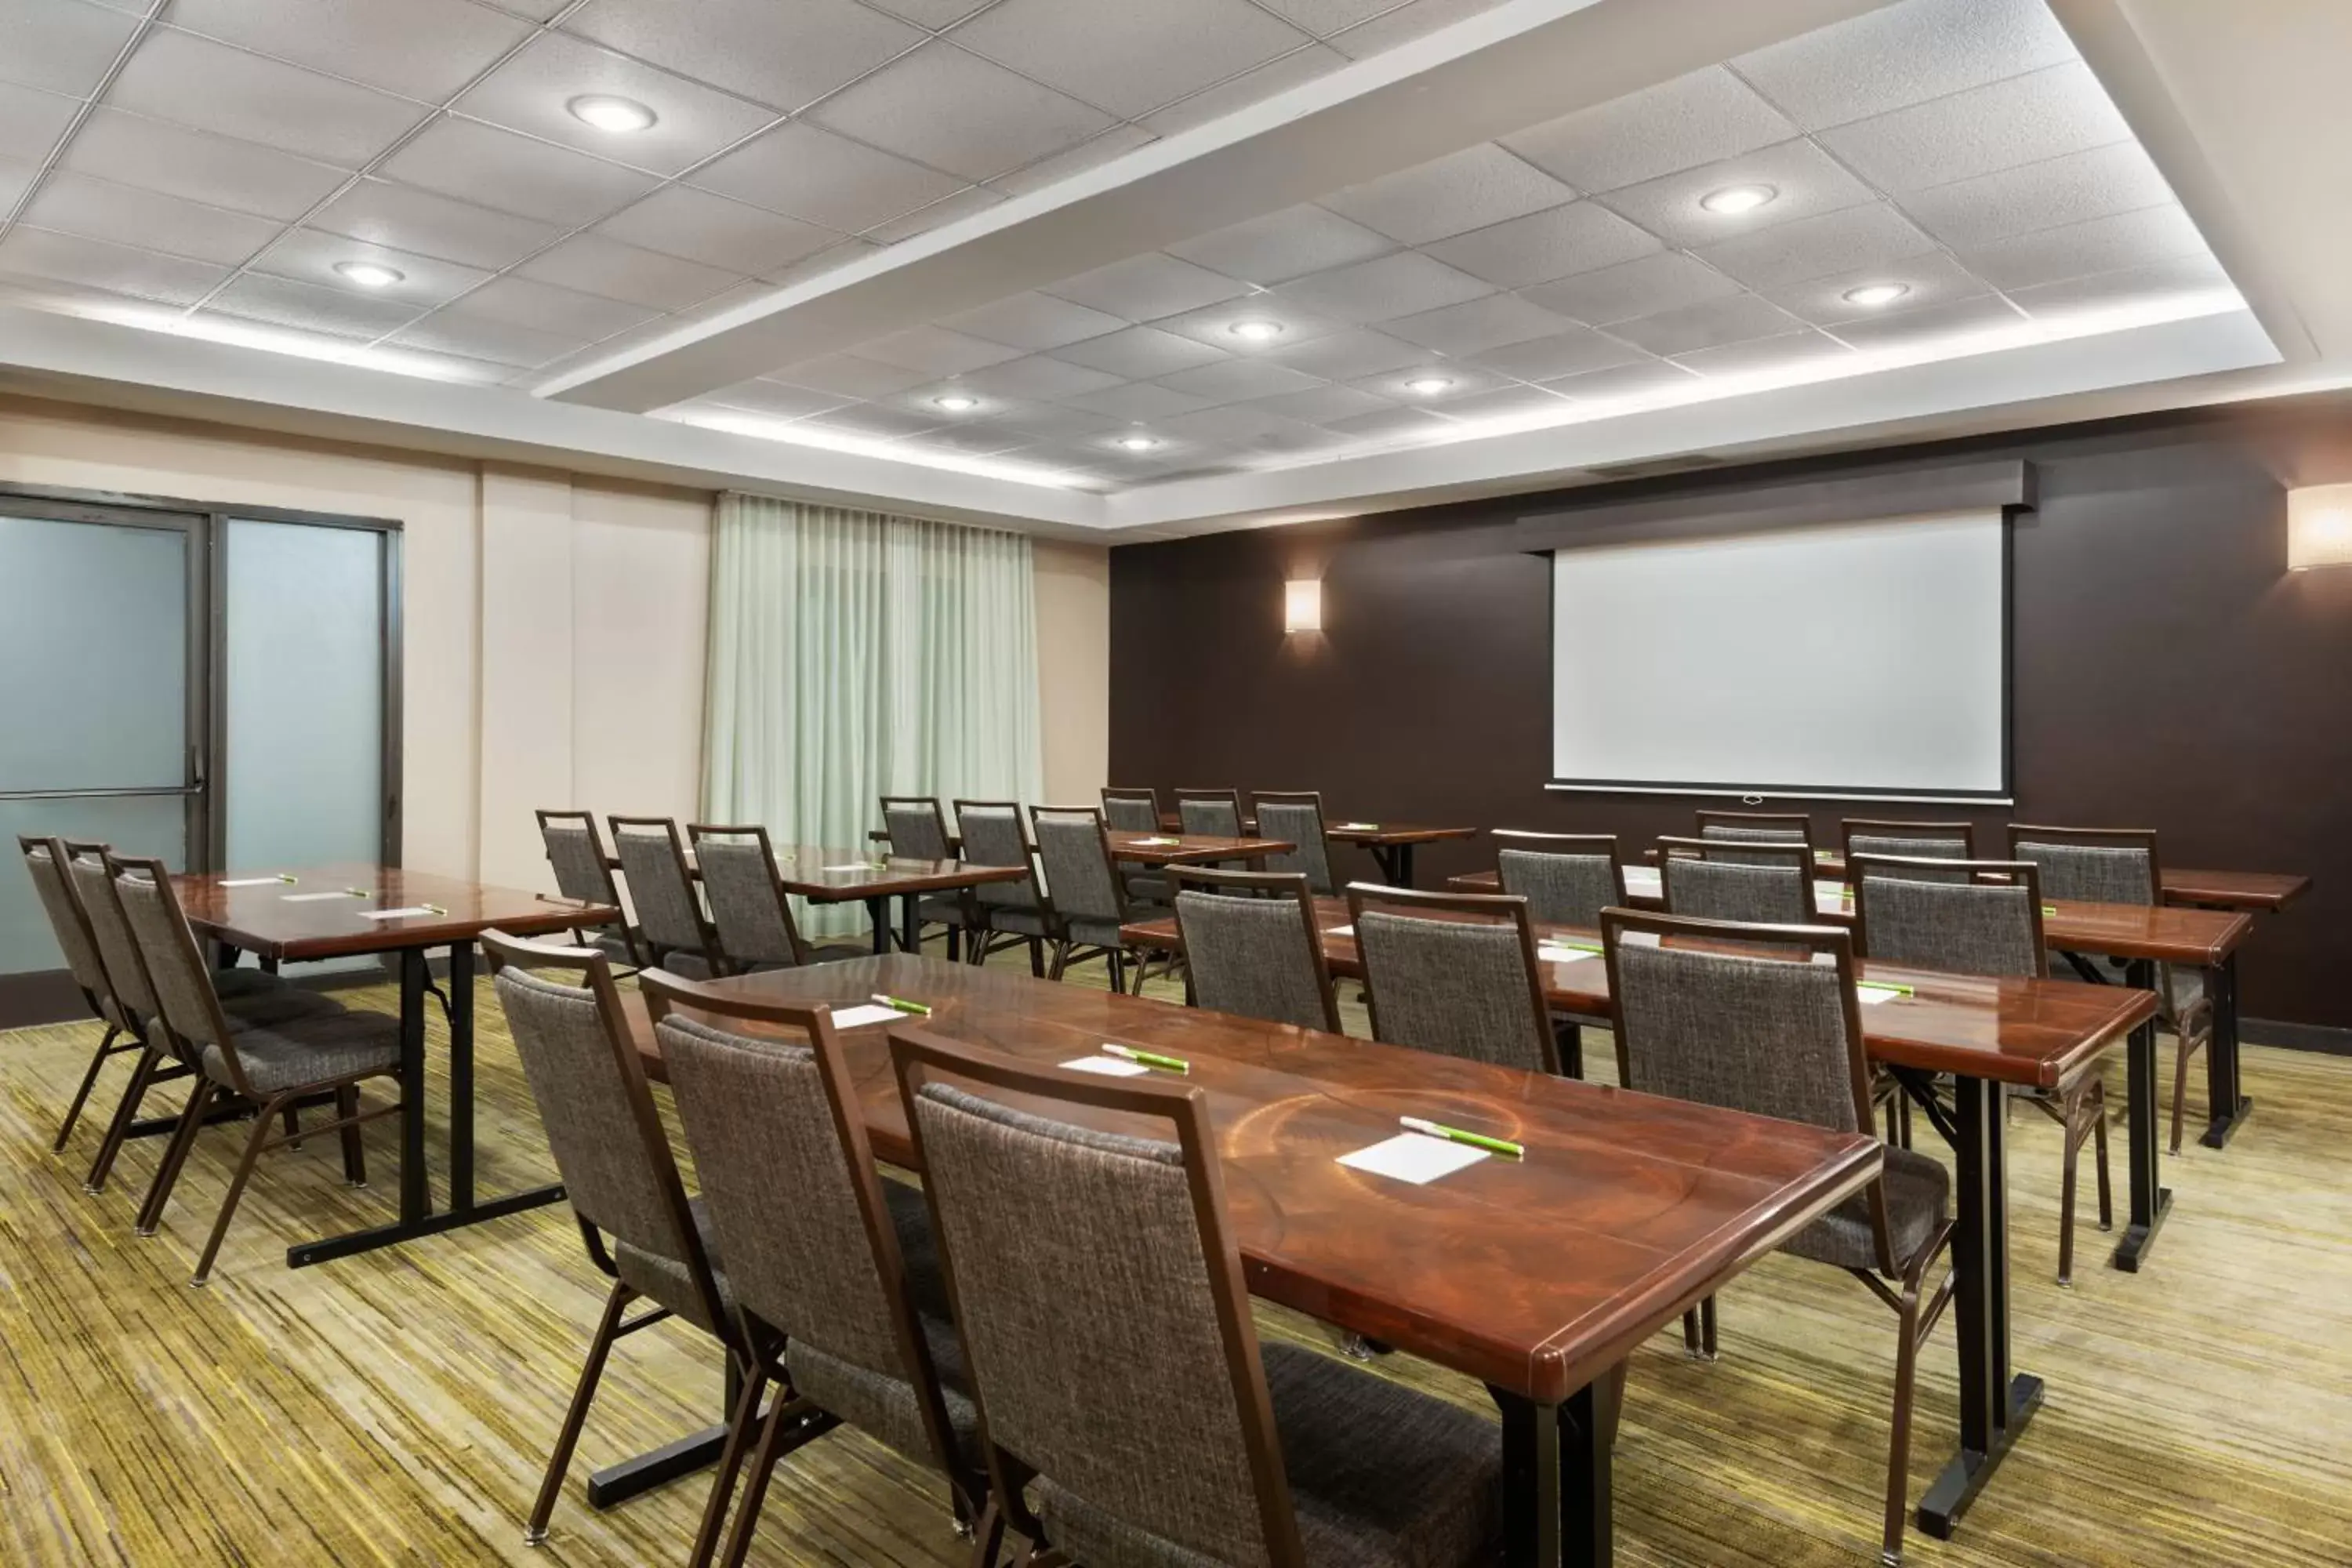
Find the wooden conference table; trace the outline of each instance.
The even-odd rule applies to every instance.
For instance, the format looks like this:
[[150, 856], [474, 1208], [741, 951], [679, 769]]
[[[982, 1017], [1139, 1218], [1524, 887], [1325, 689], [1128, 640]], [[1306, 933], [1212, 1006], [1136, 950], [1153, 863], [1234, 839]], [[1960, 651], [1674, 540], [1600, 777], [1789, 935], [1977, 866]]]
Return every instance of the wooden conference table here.
[[[988, 883], [1017, 880], [1030, 874], [1026, 868], [987, 866], [959, 860], [877, 856], [869, 850], [791, 844], [772, 846], [772, 858], [783, 890], [817, 904], [863, 901], [871, 919], [873, 951], [887, 952], [892, 939], [888, 905], [893, 897], [900, 900], [901, 911], [897, 941], [904, 951], [919, 949], [919, 904], [923, 896], [963, 889]], [[689, 876], [698, 880], [702, 873], [690, 849], [685, 858]], [[625, 874], [618, 855], [607, 850], [607, 867]]]
[[[1413, 885], [1415, 847], [1427, 843], [1475, 837], [1481, 829], [1473, 827], [1432, 826], [1397, 822], [1380, 823], [1353, 820], [1324, 826], [1327, 841], [1350, 844], [1366, 849], [1372, 857], [1387, 884], [1409, 889]], [[1162, 826], [1172, 831], [1181, 827], [1180, 814], [1162, 813]], [[1258, 826], [1254, 818], [1244, 819], [1244, 833], [1254, 835]]]
[[[1862, 960], [1859, 978], [1912, 989], [1860, 1009], [1869, 1055], [1920, 1086], [1932, 1075], [1950, 1074], [1955, 1085], [1952, 1105], [1916, 1095], [1956, 1152], [1954, 1258], [1961, 1413], [1961, 1444], [1918, 1505], [1918, 1523], [1929, 1534], [1947, 1539], [2042, 1402], [2042, 1380], [2011, 1369], [2003, 1086], [2063, 1090], [2091, 1071], [2119, 1037], [2138, 1033], [2156, 1014], [2157, 998], [2147, 990], [2039, 979], [1993, 979]], [[1538, 926], [1539, 942], [1574, 944], [1575, 958], [1538, 963], [1547, 1003], [1560, 1013], [1612, 1018], [1614, 1007], [1596, 931], [1570, 927]], [[1314, 903], [1324, 952], [1333, 973], [1360, 978], [1363, 971], [1345, 900], [1324, 898]], [[1177, 923], [1171, 919], [1129, 925], [1122, 933], [1133, 943], [1181, 948]]]
[[[233, 963], [237, 952], [251, 952], [266, 964], [372, 954], [397, 954], [402, 1092], [399, 1218], [391, 1225], [290, 1247], [288, 1262], [295, 1267], [346, 1257], [543, 1205], [563, 1198], [562, 1185], [547, 1185], [482, 1202], [476, 1199], [473, 984], [475, 942], [491, 927], [520, 935], [544, 935], [621, 919], [618, 909], [388, 867], [352, 863], [299, 868], [261, 886], [229, 886], [257, 873], [208, 873], [175, 875], [173, 885], [191, 928]], [[449, 1026], [448, 1203], [441, 1211], [434, 1208], [426, 1156], [426, 1083], [424, 1067], [427, 951], [447, 948], [449, 986], [444, 1004]], [[410, 909], [424, 911], [392, 919], [367, 919], [366, 911]]]
[[[1508, 1563], [1601, 1565], [1612, 1561], [1612, 1452], [1629, 1353], [1830, 1207], [1864, 1190], [1882, 1165], [1874, 1140], [1029, 977], [907, 955], [887, 955], [719, 981], [768, 1000], [854, 1005], [877, 990], [929, 1005], [924, 1029], [1048, 1066], [1095, 1054], [1105, 1040], [1129, 1043], [1190, 1060], [1189, 1084], [1205, 1091], [1225, 1171], [1230, 1219], [1252, 1293], [1485, 1381], [1502, 1413]], [[1403, 1113], [1426, 1115], [1523, 1142], [1525, 1161], [1486, 1160], [1425, 1186], [1412, 1186], [1338, 1165], [1337, 1156], [1396, 1135]], [[876, 1155], [910, 1168], [916, 1159], [880, 1025], [841, 1037]], [[640, 999], [623, 998], [651, 1076], [663, 1071]], [[1067, 1106], [1053, 1113], [1118, 1130], [1118, 1119]]]

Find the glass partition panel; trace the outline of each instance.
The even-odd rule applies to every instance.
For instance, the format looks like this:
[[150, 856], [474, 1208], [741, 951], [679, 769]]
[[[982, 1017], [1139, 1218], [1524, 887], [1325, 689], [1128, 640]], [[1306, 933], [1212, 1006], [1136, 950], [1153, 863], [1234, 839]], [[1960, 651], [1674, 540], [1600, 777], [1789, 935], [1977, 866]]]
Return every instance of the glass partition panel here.
[[175, 795], [0, 799], [0, 846], [5, 846], [6, 864], [0, 871], [0, 974], [62, 970], [66, 963], [16, 843], [18, 834], [104, 842], [124, 854], [162, 857], [174, 871], [186, 868], [186, 818], [184, 799]]

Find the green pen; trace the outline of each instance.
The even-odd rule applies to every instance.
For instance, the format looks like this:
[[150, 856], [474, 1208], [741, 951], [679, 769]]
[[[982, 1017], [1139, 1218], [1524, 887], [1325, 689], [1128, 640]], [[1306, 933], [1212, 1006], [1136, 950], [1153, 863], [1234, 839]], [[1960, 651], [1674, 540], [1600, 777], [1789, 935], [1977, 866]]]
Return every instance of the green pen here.
[[277, 879], [280, 883], [287, 885], [298, 885], [299, 878], [291, 874], [279, 873]]
[[373, 890], [353, 887], [348, 887], [341, 890], [345, 895], [363, 899], [369, 899], [374, 896]]
[[1592, 953], [1601, 953], [1603, 950], [1600, 943], [1579, 941], [1546, 939], [1538, 942], [1538, 951], [1549, 948], [1563, 949]]
[[2042, 913], [2044, 917], [2054, 916], [2059, 912], [2056, 905], [2045, 904], [2042, 906]]
[[869, 1000], [873, 1003], [906, 1014], [923, 1016], [929, 1016], [932, 1011], [929, 1005], [877, 993], [870, 995]]
[[1189, 1062], [1181, 1058], [1159, 1054], [1113, 1043], [1104, 1043], [1100, 1048], [1105, 1053], [1145, 1066], [1176, 1073], [1189, 1075]]
[[1892, 983], [1865, 981], [1857, 983], [1857, 989], [1885, 992], [1894, 995], [1907, 996], [1916, 996], [1916, 989], [1908, 984]]
[[1410, 1131], [1443, 1140], [1460, 1143], [1514, 1160], [1524, 1159], [1524, 1148], [1517, 1143], [1452, 1127], [1420, 1118], [1406, 1116], [1400, 1118], [1400, 1123]]
[[435, 904], [427, 903], [421, 907], [433, 914], [438, 916], [446, 917], [449, 911], [445, 908]]

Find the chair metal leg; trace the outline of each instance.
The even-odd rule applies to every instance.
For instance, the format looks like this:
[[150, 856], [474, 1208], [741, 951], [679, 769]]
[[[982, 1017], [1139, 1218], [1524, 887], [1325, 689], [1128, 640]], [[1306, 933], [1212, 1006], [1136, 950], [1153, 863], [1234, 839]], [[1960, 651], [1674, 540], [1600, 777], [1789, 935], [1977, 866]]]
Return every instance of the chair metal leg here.
[[121, 1031], [119, 1026], [109, 1025], [92, 1056], [76, 1093], [69, 1104], [52, 1145], [53, 1153], [63, 1153], [105, 1062], [121, 1048], [115, 1043]]
[[355, 1120], [359, 1113], [359, 1092], [356, 1085], [346, 1085], [336, 1089], [336, 1106], [338, 1120], [342, 1122], [341, 1136], [345, 1178], [348, 1184], [355, 1188], [364, 1188], [367, 1184], [364, 1144], [361, 1128]]
[[992, 1494], [972, 1531], [973, 1548], [968, 1568], [997, 1568], [1005, 1531], [1005, 1521], [1003, 1512]]
[[1108, 973], [1109, 991], [1118, 994], [1123, 994], [1127, 991], [1126, 977], [1126, 962], [1122, 953], [1116, 948], [1106, 953]]
[[1046, 963], [1045, 956], [1045, 946], [1043, 938], [1030, 936], [1027, 940], [1033, 977], [1045, 979], [1046, 973]]
[[[190, 1281], [194, 1288], [205, 1285], [231, 1220], [265, 1144], [268, 1142], [281, 1102], [273, 1100], [254, 1118], [251, 1133]], [[291, 1104], [282, 1107], [290, 1115]]]
[[102, 1192], [113, 1164], [161, 1061], [161, 1053], [145, 1047], [119, 1103], [82, 1184], [85, 1192], [93, 1195]]
[[541, 1489], [526, 1526], [525, 1543], [533, 1546], [545, 1544], [549, 1521], [590, 1406], [593, 1403], [623, 1311], [635, 1292], [617, 1280], [613, 1286], [550, 1460]]
[[2092, 1095], [2093, 1130], [2100, 1229], [2113, 1229], [2113, 1207], [2106, 1118], [2103, 1088]]
[[289, 1103], [282, 1112], [288, 1148], [299, 1151], [301, 1145], [301, 1131], [298, 1106]]
[[1696, 1306], [1685, 1310], [1683, 1316], [1683, 1328], [1686, 1353], [1693, 1359], [1702, 1359], [1702, 1332], [1699, 1311]]
[[2190, 1059], [2196, 1049], [2189, 1031], [2184, 1027], [2177, 1037], [2175, 1083], [2172, 1106], [2169, 1153], [2180, 1154], [2183, 1143], [2186, 1094]]
[[2063, 1144], [2059, 1253], [2057, 1281], [2062, 1287], [2070, 1287], [2077, 1195], [2079, 1156], [2082, 1140], [2078, 1129], [2078, 1113], [2070, 1113], [2063, 1122]]
[[772, 1472], [780, 1456], [780, 1442], [786, 1428], [797, 1421], [798, 1408], [794, 1400], [780, 1396], [774, 1403], [762, 1431], [758, 1450], [752, 1460], [738, 1516], [723, 1558], [726, 1568], [740, 1568], [748, 1556]]
[[750, 1443], [753, 1427], [759, 1425], [760, 1405], [770, 1381], [766, 1367], [754, 1361], [743, 1384], [689, 1562], [689, 1568], [708, 1568], [718, 1552], [721, 1531]]
[[201, 1075], [195, 1079], [179, 1125], [173, 1133], [144, 1199], [134, 1225], [135, 1234], [145, 1237], [154, 1235], [184, 1163], [218, 1088]]
[[1927, 1260], [1923, 1260], [1905, 1281], [1898, 1309], [1898, 1351], [1890, 1442], [1885, 1521], [1881, 1561], [1890, 1568], [1899, 1565], [1907, 1515], [1907, 1469], [1919, 1334], [1921, 1284]]
[[1072, 944], [1066, 941], [1060, 941], [1055, 943], [1054, 955], [1047, 978], [1057, 983], [1063, 979], [1068, 962]]

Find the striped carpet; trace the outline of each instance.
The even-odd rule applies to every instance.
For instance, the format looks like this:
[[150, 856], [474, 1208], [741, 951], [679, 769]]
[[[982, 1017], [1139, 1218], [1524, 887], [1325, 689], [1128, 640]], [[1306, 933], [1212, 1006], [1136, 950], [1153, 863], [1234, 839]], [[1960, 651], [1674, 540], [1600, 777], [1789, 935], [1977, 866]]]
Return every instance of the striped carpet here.
[[[58, 1160], [47, 1148], [92, 1031], [59, 1026], [0, 1036], [0, 1564], [191, 1568], [209, 1564], [635, 1564], [682, 1560], [706, 1492], [697, 1479], [600, 1516], [580, 1499], [580, 1475], [711, 1420], [719, 1391], [715, 1355], [691, 1331], [665, 1325], [618, 1348], [546, 1549], [526, 1549], [520, 1529], [603, 1295], [565, 1209], [544, 1209], [422, 1244], [295, 1272], [283, 1266], [289, 1243], [389, 1218], [397, 1152], [390, 1122], [369, 1129], [373, 1188], [344, 1190], [331, 1139], [265, 1157], [209, 1289], [184, 1284], [239, 1141], [226, 1128], [202, 1140], [162, 1235], [141, 1241], [130, 1223], [159, 1145], [133, 1145], [103, 1196], [79, 1191], [96, 1129]], [[1907, 1558], [1917, 1565], [2352, 1563], [2352, 1193], [2341, 1163], [2352, 1137], [2352, 1061], [2252, 1047], [2245, 1074], [2260, 1111], [2226, 1153], [2194, 1148], [2167, 1167], [2178, 1206], [2145, 1275], [2105, 1268], [2086, 1173], [2076, 1288], [2053, 1285], [2059, 1131], [2032, 1113], [2013, 1118], [2017, 1364], [2049, 1380], [2049, 1404], [1953, 1544], [1912, 1535]], [[1617, 1464], [1619, 1562], [1633, 1564], [1848, 1565], [1874, 1560], [1893, 1355], [1893, 1316], [1840, 1272], [1774, 1258], [1724, 1298], [1723, 1360], [1698, 1365], [1663, 1335], [1634, 1360]], [[753, 1557], [763, 1563], [949, 1564], [961, 1560], [937, 1484], [875, 1443], [844, 1430], [807, 1447], [780, 1468]], [[493, 994], [478, 1003], [484, 1194], [551, 1180], [552, 1173]], [[1924, 1489], [1957, 1432], [1948, 1325], [1924, 1363], [1911, 1489]], [[1400, 1357], [1383, 1371], [1484, 1410], [1479, 1389]], [[1317, 1324], [1266, 1310], [1266, 1332], [1327, 1344]], [[1606, 1039], [1588, 1051], [1605, 1077]]]

